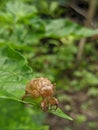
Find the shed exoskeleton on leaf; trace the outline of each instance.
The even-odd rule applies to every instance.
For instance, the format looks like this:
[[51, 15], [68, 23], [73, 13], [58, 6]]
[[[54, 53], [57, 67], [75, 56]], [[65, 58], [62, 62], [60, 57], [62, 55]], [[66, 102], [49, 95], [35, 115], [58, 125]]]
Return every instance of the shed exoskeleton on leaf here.
[[50, 108], [51, 110], [53, 106], [57, 106], [55, 107], [55, 111], [58, 107], [58, 101], [54, 96], [55, 88], [55, 84], [52, 84], [51, 81], [46, 78], [42, 77], [38, 78], [35, 79], [30, 81], [27, 85], [25, 90], [25, 94], [22, 98], [23, 101], [26, 97], [28, 97], [37, 98], [42, 97], [42, 100], [40, 105], [42, 110], [45, 111], [46, 111]]

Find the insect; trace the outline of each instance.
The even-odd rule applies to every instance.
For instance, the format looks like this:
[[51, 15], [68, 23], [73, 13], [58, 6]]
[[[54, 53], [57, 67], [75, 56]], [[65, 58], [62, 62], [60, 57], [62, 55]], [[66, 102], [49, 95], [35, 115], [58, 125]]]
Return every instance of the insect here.
[[45, 111], [46, 111], [50, 108], [52, 108], [52, 106], [55, 106], [55, 111], [58, 107], [58, 100], [53, 96], [54, 94], [55, 88], [55, 84], [52, 84], [51, 81], [46, 78], [42, 77], [38, 78], [35, 79], [30, 81], [27, 85], [25, 90], [25, 94], [22, 98], [23, 101], [26, 97], [28, 97], [37, 98], [42, 97], [42, 100], [40, 105], [42, 110]]

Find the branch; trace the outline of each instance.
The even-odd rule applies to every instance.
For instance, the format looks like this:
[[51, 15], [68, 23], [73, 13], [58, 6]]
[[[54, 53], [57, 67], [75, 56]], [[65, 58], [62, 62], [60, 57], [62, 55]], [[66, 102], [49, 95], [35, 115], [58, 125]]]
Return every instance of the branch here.
[[[96, 9], [97, 0], [90, 0], [90, 3], [87, 15], [85, 23], [85, 27], [91, 27], [92, 24], [91, 24], [93, 20], [93, 19]], [[79, 48], [77, 56], [77, 60], [80, 61], [82, 59], [83, 51], [86, 40], [86, 38], [82, 38], [80, 41], [79, 46]]]
[[71, 8], [76, 12], [85, 18], [86, 18], [87, 14], [88, 13], [84, 10], [78, 7], [77, 5], [73, 3], [70, 3], [68, 4], [70, 8]]

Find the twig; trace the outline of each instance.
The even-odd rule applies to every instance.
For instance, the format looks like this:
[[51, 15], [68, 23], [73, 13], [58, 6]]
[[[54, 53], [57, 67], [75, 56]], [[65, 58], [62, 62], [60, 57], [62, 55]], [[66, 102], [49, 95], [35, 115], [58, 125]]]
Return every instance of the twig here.
[[[87, 15], [85, 23], [85, 27], [91, 27], [91, 24], [93, 20], [94, 14], [95, 14], [97, 1], [95, 0], [90, 0], [90, 3]], [[77, 60], [80, 61], [82, 58], [84, 46], [86, 42], [86, 38], [82, 38], [79, 43], [79, 47], [77, 56]]]
[[85, 19], [87, 15], [87, 12], [84, 10], [80, 8], [75, 4], [74, 3], [70, 3], [67, 5], [79, 14], [83, 16]]
[[93, 20], [94, 15], [96, 10], [97, 0], [90, 0], [90, 4], [88, 12], [86, 21], [85, 22], [85, 26], [87, 27], [91, 27], [91, 24]]

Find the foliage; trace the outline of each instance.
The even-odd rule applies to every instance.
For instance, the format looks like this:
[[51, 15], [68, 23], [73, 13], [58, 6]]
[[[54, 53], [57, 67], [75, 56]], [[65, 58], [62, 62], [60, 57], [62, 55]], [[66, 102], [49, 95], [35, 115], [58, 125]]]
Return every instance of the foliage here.
[[[96, 62], [98, 56], [96, 52], [97, 52], [95, 46], [88, 42], [85, 46], [84, 51], [83, 59], [79, 66], [76, 60], [76, 56], [78, 51], [77, 41], [85, 37], [90, 37], [98, 32], [98, 30], [89, 29], [82, 26], [74, 23], [68, 19], [63, 17], [60, 17], [65, 10], [61, 6], [64, 2], [65, 4], [69, 1], [52, 0], [54, 1], [44, 0], [40, 1], [36, 0], [10, 0], [8, 1], [6, 0], [1, 2], [0, 9], [0, 78], [0, 89], [1, 89], [0, 93], [1, 103], [0, 108], [2, 112], [0, 123], [1, 129], [6, 127], [3, 121], [11, 116], [11, 117], [7, 123], [8, 128], [15, 128], [19, 125], [19, 129], [28, 129], [32, 127], [36, 129], [39, 124], [40, 129], [47, 130], [50, 128], [47, 126], [43, 125], [45, 117], [45, 114], [36, 107], [36, 103], [32, 103], [31, 107], [25, 108], [22, 103], [20, 105], [21, 100], [20, 100], [24, 92], [25, 87], [27, 82], [32, 78], [43, 76], [48, 77], [52, 81], [57, 83], [57, 91], [62, 90], [75, 91], [79, 91], [85, 88], [91, 87], [90, 88], [87, 95], [92, 96], [96, 96], [98, 95], [96, 86], [98, 85], [98, 81], [97, 80], [98, 76], [96, 64], [92, 64], [92, 62]], [[59, 116], [65, 118], [72, 119], [60, 110], [59, 108], [56, 112], [50, 111], [52, 113]], [[77, 122], [80, 123], [85, 120], [85, 116], [79, 115], [77, 118]], [[37, 115], [37, 111], [40, 123], [36, 122], [39, 120], [34, 117]], [[62, 95], [59, 95], [60, 99], [62, 98]], [[17, 110], [17, 114], [14, 114], [16, 110]], [[8, 106], [8, 109], [4, 106]], [[31, 119], [33, 115], [34, 119]], [[35, 105], [36, 109], [33, 107]], [[88, 60], [88, 62], [84, 61]]]
[[[1, 67], [0, 73], [1, 77], [0, 86], [1, 90], [0, 95], [1, 98], [6, 98], [10, 99], [10, 96], [13, 100], [15, 97], [16, 101], [19, 101], [23, 95], [25, 90], [25, 88], [24, 88], [26, 84], [27, 80], [27, 78], [28, 80], [31, 74], [32, 77], [31, 72], [32, 72], [30, 67], [27, 66], [26, 59], [21, 55], [17, 52], [16, 52], [12, 49], [8, 47], [4, 47], [1, 51], [0, 60], [1, 64], [0, 69]], [[57, 111], [57, 114], [61, 113], [61, 117], [64, 117], [64, 113], [63, 115], [62, 110], [61, 112]], [[67, 118], [66, 114], [65, 117], [66, 118]], [[27, 76], [28, 74], [29, 76]], [[70, 117], [69, 119], [71, 119]], [[54, 113], [55, 115], [55, 112]]]
[[[12, 100], [6, 99], [0, 99], [0, 107], [1, 111], [0, 109], [1, 113], [0, 124], [0, 129], [17, 129], [15, 128], [20, 129], [37, 129], [39, 126], [39, 128], [44, 130], [48, 130], [48, 126], [42, 126], [43, 120], [45, 117], [45, 116], [42, 112], [35, 110], [30, 107], [26, 108], [25, 106], [24, 108], [24, 105], [18, 102]], [[36, 117], [38, 116], [39, 118], [37, 119]]]
[[[24, 57], [17, 52], [11, 48], [7, 47], [3, 47], [5, 48], [0, 49], [1, 54], [0, 55], [0, 77], [1, 75], [0, 83], [0, 87], [2, 92], [0, 92], [0, 96], [4, 95], [3, 94], [3, 90], [5, 94], [5, 92], [6, 92], [11, 95], [13, 96], [13, 93], [17, 98], [17, 96], [21, 97], [20, 90], [23, 90], [23, 88], [25, 85], [27, 81], [27, 74], [28, 76], [30, 72], [31, 74], [31, 70], [30, 67], [27, 66], [27, 62]], [[29, 77], [28, 78], [29, 80]]]

